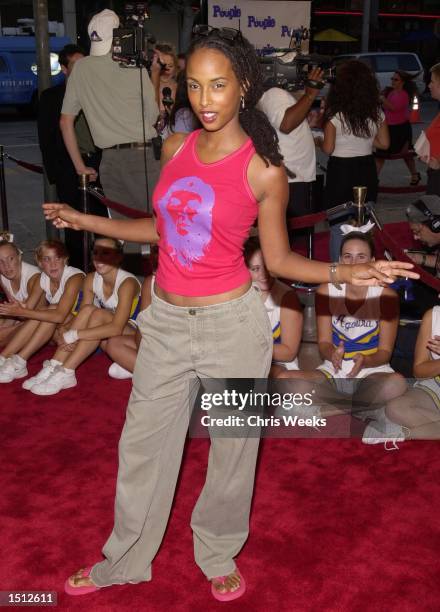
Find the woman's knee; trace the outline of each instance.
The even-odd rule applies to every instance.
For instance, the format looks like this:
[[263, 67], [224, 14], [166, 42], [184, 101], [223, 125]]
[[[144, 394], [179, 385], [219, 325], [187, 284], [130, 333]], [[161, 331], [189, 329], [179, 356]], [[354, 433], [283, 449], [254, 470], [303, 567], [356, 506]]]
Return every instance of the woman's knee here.
[[88, 325], [93, 327], [111, 321], [112, 315], [110, 312], [100, 308], [94, 308], [93, 312], [91, 313], [89, 318]]
[[402, 425], [411, 426], [414, 415], [414, 407], [411, 402], [409, 397], [402, 396], [388, 401], [385, 410], [386, 415], [391, 421]]

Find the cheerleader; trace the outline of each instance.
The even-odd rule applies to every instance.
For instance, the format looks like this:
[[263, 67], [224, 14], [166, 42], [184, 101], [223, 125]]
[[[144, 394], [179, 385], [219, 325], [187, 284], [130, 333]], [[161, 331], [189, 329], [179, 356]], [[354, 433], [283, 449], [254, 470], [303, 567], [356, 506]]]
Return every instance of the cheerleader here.
[[[0, 354], [0, 383], [6, 383], [27, 376], [27, 360], [53, 338], [58, 326], [63, 324], [71, 314], [75, 310], [84, 274], [81, 270], [67, 265], [67, 252], [63, 243], [55, 240], [48, 240], [40, 243], [36, 250], [35, 255], [38, 265], [42, 271], [39, 282], [34, 284], [27, 303], [13, 302], [0, 304], [0, 314], [9, 318], [16, 317], [26, 320], [20, 327]], [[30, 307], [44, 298], [44, 306], [40, 308]]]
[[394, 422], [402, 426], [396, 441], [402, 441], [406, 439], [440, 439], [440, 306], [435, 306], [434, 308], [426, 312], [422, 320], [416, 344], [413, 370], [414, 376], [418, 378], [413, 387], [402, 397], [389, 403], [386, 410], [388, 417]]
[[289, 370], [299, 370], [297, 355], [300, 348], [303, 319], [302, 308], [294, 290], [288, 285], [271, 276], [266, 267], [258, 238], [250, 237], [244, 246], [244, 257], [250, 272], [253, 285], [259, 293], [269, 318], [272, 331], [273, 343], [273, 360], [269, 376], [275, 378]]
[[[339, 394], [352, 394], [354, 416], [373, 420], [375, 426], [367, 426], [363, 438], [363, 443], [372, 444], [384, 441], [384, 436], [392, 437], [397, 429], [385, 416], [384, 407], [388, 402], [402, 395], [406, 390], [405, 379], [393, 370], [389, 364], [396, 337], [399, 318], [399, 304], [397, 295], [391, 288], [378, 286], [363, 287], [330, 283], [319, 286], [316, 296], [317, 325], [319, 350], [324, 362], [317, 368], [319, 372], [328, 379]], [[339, 261], [344, 264], [368, 263], [374, 260], [374, 242], [370, 231], [375, 224], [370, 223], [358, 228], [345, 224], [340, 228], [344, 236], [342, 240]], [[382, 431], [381, 436], [377, 436], [377, 431]]]
[[64, 389], [76, 386], [77, 382], [75, 372], [78, 366], [100, 346], [105, 352], [108, 338], [125, 334], [134, 334], [134, 327], [130, 324], [138, 314], [140, 284], [134, 275], [121, 269], [120, 265], [123, 258], [122, 242], [112, 238], [100, 237], [95, 240], [92, 255], [95, 271], [88, 274], [84, 281], [81, 307], [79, 313], [72, 321], [67, 330], [63, 331], [63, 342], [54, 355], [49, 364], [45, 364], [41, 371], [35, 376], [25, 381], [22, 387], [38, 395], [53, 395]]
[[[0, 237], [0, 289], [9, 302], [15, 302], [26, 303], [29, 308], [34, 308], [37, 304], [29, 303], [28, 299], [35, 285], [39, 282], [40, 272], [39, 268], [22, 260], [22, 254], [10, 235], [4, 235]], [[19, 319], [0, 316], [0, 346], [5, 345], [22, 324]]]

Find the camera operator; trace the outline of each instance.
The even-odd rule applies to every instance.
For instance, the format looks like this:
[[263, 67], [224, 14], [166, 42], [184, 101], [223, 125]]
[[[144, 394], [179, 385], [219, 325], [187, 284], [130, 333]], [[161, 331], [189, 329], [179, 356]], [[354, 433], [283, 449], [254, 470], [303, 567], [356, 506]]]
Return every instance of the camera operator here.
[[[88, 122], [95, 144], [103, 150], [99, 174], [106, 196], [110, 199], [144, 211], [148, 206], [144, 152], [146, 156], [149, 190], [150, 196], [159, 173], [159, 164], [153, 157], [151, 141], [157, 135], [154, 126], [159, 112], [155, 92], [158, 88], [160, 66], [156, 59], [152, 62], [151, 81], [146, 69], [124, 67], [112, 59], [113, 30], [119, 26], [119, 18], [113, 11], [105, 9], [93, 17], [89, 23], [88, 32], [91, 42], [90, 56], [83, 58], [76, 63], [68, 82], [61, 115], [60, 125], [66, 147], [78, 174], [89, 174], [93, 181], [96, 177], [96, 170], [85, 165], [79, 151], [74, 129], [75, 117], [82, 110]], [[142, 98], [144, 111], [142, 117]]]
[[298, 100], [291, 93], [279, 87], [272, 87], [266, 91], [261, 98], [258, 106], [267, 116], [278, 135], [280, 149], [288, 172], [289, 190], [289, 201], [287, 211], [287, 217], [304, 215], [311, 212], [312, 189], [316, 179], [316, 157], [314, 139], [307, 120], [308, 114], [323, 84], [323, 70], [317, 66], [311, 70], [308, 76], [307, 85], [303, 94]]

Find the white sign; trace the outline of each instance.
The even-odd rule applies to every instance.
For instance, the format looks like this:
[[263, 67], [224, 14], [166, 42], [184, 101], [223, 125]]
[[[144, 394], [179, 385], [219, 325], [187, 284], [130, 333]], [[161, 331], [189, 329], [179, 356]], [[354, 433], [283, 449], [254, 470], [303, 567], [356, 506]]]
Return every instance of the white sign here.
[[[303, 27], [308, 29], [310, 25], [311, 1], [285, 1], [269, 2], [262, 0], [219, 0], [208, 0], [208, 21], [209, 25], [220, 28], [225, 27], [240, 29], [245, 37], [253, 44], [259, 54], [265, 54], [279, 48], [288, 48], [291, 38], [295, 31]], [[304, 41], [302, 51], [307, 51], [309, 41]]]

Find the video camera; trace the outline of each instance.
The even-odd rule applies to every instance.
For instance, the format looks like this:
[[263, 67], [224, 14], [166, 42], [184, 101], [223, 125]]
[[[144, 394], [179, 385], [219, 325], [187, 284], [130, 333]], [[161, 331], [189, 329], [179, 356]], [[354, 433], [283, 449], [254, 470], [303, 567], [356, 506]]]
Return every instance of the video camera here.
[[334, 78], [334, 69], [331, 64], [332, 57], [315, 54], [307, 55], [295, 50], [289, 49], [284, 49], [275, 52], [270, 55], [262, 56], [260, 62], [263, 71], [265, 88], [274, 87], [279, 87], [291, 91], [295, 91], [303, 89], [307, 86], [308, 74], [311, 69], [318, 67], [324, 70], [324, 80], [331, 83]]
[[[310, 31], [303, 27], [292, 30], [290, 41], [289, 48], [275, 50], [260, 57], [260, 62], [263, 72], [265, 90], [271, 87], [279, 87], [290, 91], [294, 91], [303, 89], [307, 86], [308, 74], [313, 68], [319, 67], [324, 70], [324, 81], [331, 82], [334, 78], [334, 69], [332, 65], [332, 58], [329, 56], [314, 54], [303, 54], [301, 49], [302, 41], [308, 40], [310, 36]], [[316, 82], [313, 86], [317, 87]]]
[[153, 56], [153, 50], [152, 46], [156, 42], [154, 38], [145, 28], [145, 22], [150, 19], [150, 14], [147, 2], [127, 2], [124, 6], [124, 22], [123, 26], [113, 30], [112, 53], [112, 59], [127, 67], [137, 67], [144, 66], [150, 68]]
[[420, 223], [425, 225], [434, 233], [440, 233], [440, 197], [433, 195], [426, 195], [407, 206], [406, 215], [410, 223]]

